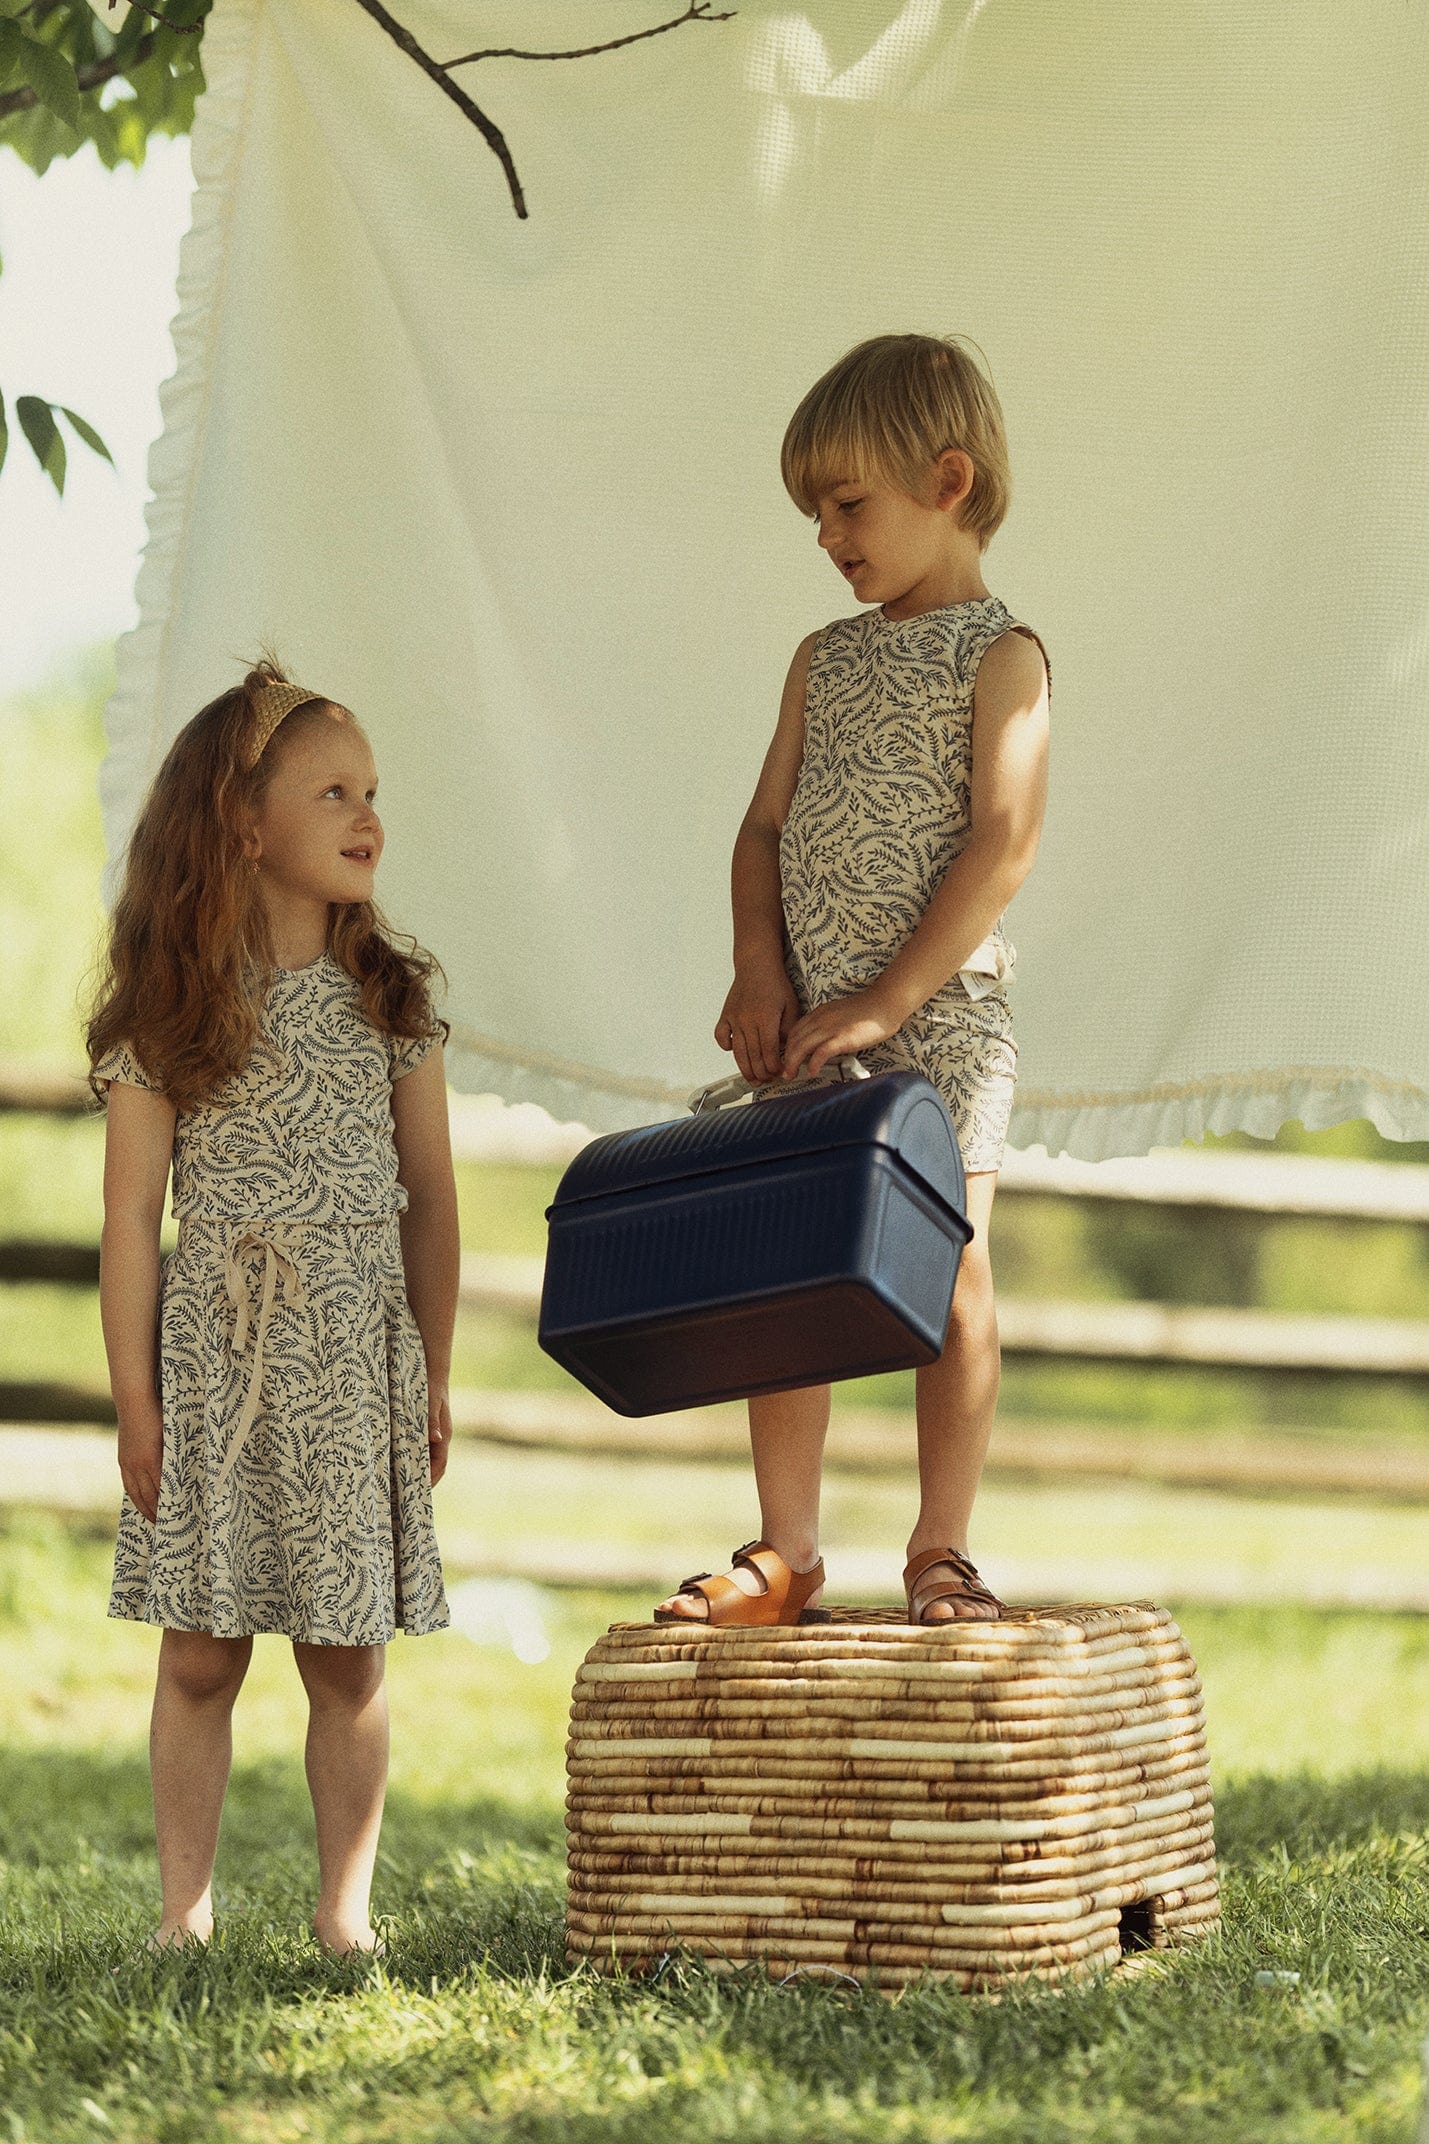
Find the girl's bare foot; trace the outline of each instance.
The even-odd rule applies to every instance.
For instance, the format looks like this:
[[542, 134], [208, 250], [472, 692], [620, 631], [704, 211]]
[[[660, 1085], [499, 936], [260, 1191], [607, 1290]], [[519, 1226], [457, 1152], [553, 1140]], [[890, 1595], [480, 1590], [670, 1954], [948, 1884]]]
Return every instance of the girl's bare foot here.
[[331, 1922], [320, 1925], [316, 1917], [310, 1925], [320, 1947], [332, 1956], [347, 1956], [362, 1953], [381, 1957], [386, 1955], [386, 1944], [369, 1925], [346, 1927]]
[[162, 1920], [159, 1927], [147, 1938], [146, 1948], [157, 1951], [182, 1948], [191, 1943], [206, 1944], [211, 1940], [213, 1932], [213, 1917], [209, 1915], [173, 1917]]

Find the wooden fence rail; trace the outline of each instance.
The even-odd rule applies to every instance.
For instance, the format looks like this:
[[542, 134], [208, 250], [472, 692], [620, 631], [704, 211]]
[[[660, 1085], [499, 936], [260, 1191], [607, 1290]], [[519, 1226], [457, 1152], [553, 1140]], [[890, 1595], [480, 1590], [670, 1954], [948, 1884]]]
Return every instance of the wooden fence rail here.
[[[1258, 1431], [1252, 1439], [1219, 1429], [1180, 1434], [1137, 1424], [1058, 1423], [1001, 1418], [987, 1462], [987, 1478], [1072, 1482], [1150, 1483], [1242, 1495], [1348, 1496], [1393, 1503], [1429, 1504], [1429, 1451], [1357, 1437], [1349, 1440]], [[510, 1451], [561, 1454], [615, 1462], [748, 1465], [748, 1432], [742, 1407], [715, 1407], [634, 1420], [618, 1417], [581, 1392], [493, 1391], [458, 1387], [450, 1397], [454, 1433], [463, 1440]], [[911, 1476], [916, 1466], [916, 1425], [911, 1411], [836, 1407], [826, 1456], [830, 1476]], [[53, 1486], [62, 1486], [65, 1450], [85, 1443], [85, 1432], [113, 1425], [114, 1412], [106, 1387], [70, 1387], [75, 1412], [0, 1419], [0, 1448], [44, 1455]]]
[[[1006, 1296], [998, 1308], [1003, 1357], [1113, 1364], [1139, 1363], [1317, 1375], [1416, 1378], [1429, 1377], [1429, 1321], [1168, 1305], [1136, 1301], [1049, 1301]], [[469, 1311], [503, 1313], [533, 1323], [539, 1311], [543, 1271], [541, 1257], [462, 1253], [459, 1301]], [[95, 1286], [100, 1256], [93, 1246], [12, 1239], [0, 1242], [0, 1280]], [[0, 1383], [0, 1414], [11, 1419], [94, 1419], [93, 1415], [73, 1416], [64, 1385]]]

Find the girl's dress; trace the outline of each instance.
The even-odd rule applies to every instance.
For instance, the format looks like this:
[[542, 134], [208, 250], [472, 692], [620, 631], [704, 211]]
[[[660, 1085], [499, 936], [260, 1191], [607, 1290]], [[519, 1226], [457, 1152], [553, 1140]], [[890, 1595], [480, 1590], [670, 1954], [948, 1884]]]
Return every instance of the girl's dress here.
[[[981, 658], [993, 641], [1011, 629], [1041, 639], [991, 595], [894, 621], [879, 609], [835, 620], [816, 635], [808, 668], [803, 761], [779, 847], [789, 977], [803, 1010], [870, 985], [914, 930], [950, 864], [969, 839], [974, 681]], [[1000, 1168], [1012, 1104], [1017, 1054], [1007, 990], [1016, 958], [999, 921], [969, 962], [885, 1041], [858, 1053], [869, 1072], [913, 1068], [929, 1078], [948, 1106], [968, 1173]]]
[[[164, 1448], [156, 1524], [123, 1498], [109, 1615], [232, 1638], [266, 1631], [317, 1644], [371, 1645], [447, 1627], [449, 1616], [432, 1516], [425, 1353], [406, 1292], [397, 1215], [406, 1209], [391, 1119], [391, 1083], [416, 1067], [437, 1040], [389, 1038], [364, 1016], [358, 983], [327, 953], [302, 968], [276, 971], [262, 1014], [262, 1033], [278, 1050], [276, 1063], [259, 1040], [245, 1069], [203, 1105], [176, 1115], [172, 1170], [178, 1245], [163, 1270], [158, 1316], [158, 1365]], [[155, 1086], [123, 1043], [94, 1066], [96, 1076]]]

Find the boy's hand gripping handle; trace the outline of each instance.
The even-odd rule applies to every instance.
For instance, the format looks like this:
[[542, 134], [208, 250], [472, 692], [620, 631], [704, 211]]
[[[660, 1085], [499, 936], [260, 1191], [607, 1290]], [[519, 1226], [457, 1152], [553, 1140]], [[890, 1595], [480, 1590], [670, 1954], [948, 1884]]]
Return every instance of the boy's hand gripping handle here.
[[[771, 1081], [748, 1081], [736, 1074], [719, 1082], [695, 1091], [689, 1098], [689, 1107], [692, 1114], [712, 1113], [777, 1084]], [[869, 1074], [856, 1057], [848, 1056], [829, 1063], [818, 1075], [787, 1082], [778, 1081], [776, 1094], [765, 1094], [765, 1100], [772, 1100], [785, 1093], [794, 1094], [813, 1087], [867, 1078]]]

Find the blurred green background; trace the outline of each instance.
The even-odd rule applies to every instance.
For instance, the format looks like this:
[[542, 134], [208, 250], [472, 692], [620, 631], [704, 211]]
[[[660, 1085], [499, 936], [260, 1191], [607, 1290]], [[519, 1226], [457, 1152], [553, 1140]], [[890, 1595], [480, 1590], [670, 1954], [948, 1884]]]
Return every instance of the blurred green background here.
[[[1168, 1303], [1258, 1305], [1271, 1310], [1429, 1318], [1429, 1232], [1410, 1225], [1116, 1207], [1052, 1196], [1002, 1196], [990, 1235], [999, 1293], [1076, 1300], [1150, 1299]], [[14, 1062], [82, 1071], [83, 987], [104, 932], [99, 886], [103, 849], [96, 778], [104, 751], [102, 708], [112, 682], [108, 649], [94, 652], [1, 709], [6, 776], [0, 791], [0, 1000], [4, 1005], [4, 1055]], [[1008, 1362], [1001, 1406], [1007, 1416], [1184, 1426], [1269, 1426], [1429, 1437], [1429, 1392], [1399, 1379], [1302, 1377], [1204, 1369]], [[0, 1116], [0, 1215], [6, 1232], [96, 1241], [101, 1219], [102, 1116], [81, 1122]], [[104, 1361], [95, 1300], [76, 1290], [29, 1285], [0, 1287], [0, 1376], [103, 1378]], [[544, 1247], [544, 1215], [559, 1169], [466, 1163], [457, 1167], [463, 1244], [467, 1250], [538, 1253]], [[462, 1313], [452, 1382], [490, 1387], [572, 1389], [520, 1319]], [[1312, 1134], [1291, 1123], [1272, 1142], [1279, 1150], [1400, 1161], [1429, 1159], [1429, 1146], [1387, 1142], [1363, 1121]], [[841, 1386], [840, 1404], [912, 1405], [912, 1373]], [[1237, 1135], [1207, 1144], [1257, 1148], [1266, 1144]], [[165, 1249], [176, 1235], [166, 1220]]]

